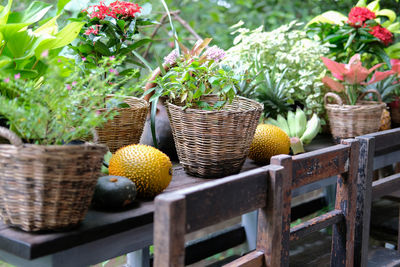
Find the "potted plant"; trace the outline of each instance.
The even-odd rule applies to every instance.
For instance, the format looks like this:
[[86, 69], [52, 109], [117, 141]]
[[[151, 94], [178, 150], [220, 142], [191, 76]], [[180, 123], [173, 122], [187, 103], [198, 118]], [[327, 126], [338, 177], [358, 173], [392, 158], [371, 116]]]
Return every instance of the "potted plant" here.
[[0, 136], [9, 140], [11, 144], [0, 144], [0, 213], [2, 218], [6, 223], [28, 231], [51, 230], [74, 226], [82, 221], [88, 209], [106, 150], [104, 145], [79, 141], [93, 132], [94, 127], [99, 127], [115, 114], [112, 108], [103, 112], [98, 112], [97, 108], [104, 103], [104, 94], [108, 92], [110, 86], [107, 80], [98, 79], [111, 67], [103, 66], [95, 71], [90, 75], [81, 75], [78, 68], [65, 78], [60, 68], [50, 64], [50, 71], [38, 80], [23, 79], [18, 75], [1, 77], [0, 86], [0, 116], [5, 117], [9, 128], [0, 127]]
[[210, 38], [199, 42], [190, 50], [181, 45], [183, 53], [180, 57], [175, 49], [166, 59], [166, 64], [158, 69], [160, 73], [153, 82], [156, 86], [146, 91], [155, 93], [150, 99], [154, 108], [159, 97], [165, 96], [169, 99], [166, 104], [179, 159], [187, 173], [195, 176], [211, 178], [225, 176], [239, 172], [245, 160], [263, 108], [259, 103], [236, 95], [238, 79], [229, 67], [219, 64], [220, 60], [225, 56], [225, 52], [216, 46], [207, 47], [211, 40]]
[[[143, 58], [134, 51], [152, 40], [148, 38], [144, 38], [139, 32], [138, 27], [146, 25], [150, 25], [155, 23], [144, 17], [147, 14], [142, 14], [142, 7], [135, 3], [123, 1], [115, 1], [108, 4], [101, 2], [98, 4], [89, 6], [79, 14], [78, 19], [84, 24], [79, 34], [77, 43], [69, 46], [75, 51], [78, 61], [82, 61], [86, 70], [95, 69], [106, 57], [111, 59], [124, 57], [125, 60], [115, 64], [115, 68], [109, 70], [121, 79], [125, 79], [129, 76], [131, 84], [138, 84], [137, 80], [140, 76], [140, 70], [133, 68], [131, 63], [141, 65], [147, 62], [136, 62]], [[116, 106], [118, 114], [101, 128], [97, 129], [100, 141], [108, 146], [111, 152], [115, 152], [119, 148], [127, 145], [139, 143], [148, 111], [149, 104], [145, 100], [132, 96], [132, 92], [126, 90], [127, 94], [115, 98], [114, 93], [106, 97], [122, 104]]]
[[[334, 92], [328, 92], [325, 96], [325, 106], [327, 110], [332, 135], [336, 139], [353, 137], [369, 133], [378, 131], [380, 127], [380, 119], [382, 114], [382, 110], [387, 106], [382, 101], [381, 96], [377, 90], [370, 89], [363, 92], [362, 87], [376, 83], [396, 73], [392, 70], [381, 72], [375, 70], [383, 64], [377, 64], [369, 70], [362, 66], [360, 55], [356, 54], [350, 60], [348, 64], [339, 63], [324, 57], [322, 57], [323, 62], [337, 80], [335, 80], [327, 76], [322, 79], [323, 83]], [[378, 102], [372, 101], [365, 101], [364, 98], [369, 93], [375, 94], [378, 98]], [[334, 98], [334, 103], [329, 102], [327, 98]], [[366, 82], [367, 78], [373, 73], [370, 80]]]

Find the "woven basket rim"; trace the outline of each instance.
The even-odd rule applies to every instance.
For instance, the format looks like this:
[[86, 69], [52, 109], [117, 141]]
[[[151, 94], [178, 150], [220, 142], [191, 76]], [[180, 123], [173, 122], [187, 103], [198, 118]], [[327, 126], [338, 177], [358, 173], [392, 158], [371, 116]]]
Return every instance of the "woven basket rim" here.
[[330, 104], [325, 104], [325, 108], [328, 109], [341, 109], [346, 110], [363, 109], [367, 109], [381, 107], [386, 106], [386, 103], [382, 102], [372, 101], [365, 101], [361, 103], [363, 104], [350, 105], [346, 104], [339, 105], [341, 104], [334, 104], [328, 103]]
[[[126, 99], [138, 100], [139, 103], [144, 105], [141, 107], [135, 107], [117, 108], [112, 108], [112, 110], [135, 110], [139, 109], [148, 108], [149, 106], [149, 102], [141, 98], [136, 97], [132, 96], [120, 96]], [[102, 111], [108, 110], [108, 108], [98, 108], [97, 110], [101, 112]]]
[[[264, 109], [262, 104], [254, 100], [244, 97], [240, 96], [236, 96], [233, 100], [245, 101], [250, 102], [253, 106], [253, 107], [247, 110], [204, 110], [193, 108], [188, 108], [182, 111], [187, 112], [198, 113], [211, 114], [227, 112], [232, 113], [241, 113], [252, 112], [260, 109], [261, 111]], [[171, 106], [175, 108], [179, 108], [182, 109], [182, 107], [177, 105], [170, 102], [172, 100], [168, 100], [167, 103], [168, 106]], [[208, 95], [204, 97], [217, 97], [217, 95]]]
[[84, 144], [79, 144], [59, 145], [40, 145], [36, 144], [24, 143], [20, 146], [16, 146], [11, 144], [0, 144], [0, 149], [3, 148], [11, 147], [20, 149], [27, 148], [39, 148], [49, 150], [75, 150], [79, 149], [92, 147], [93, 148], [100, 148], [107, 149], [107, 146], [103, 144], [97, 144], [89, 142], [85, 142]]

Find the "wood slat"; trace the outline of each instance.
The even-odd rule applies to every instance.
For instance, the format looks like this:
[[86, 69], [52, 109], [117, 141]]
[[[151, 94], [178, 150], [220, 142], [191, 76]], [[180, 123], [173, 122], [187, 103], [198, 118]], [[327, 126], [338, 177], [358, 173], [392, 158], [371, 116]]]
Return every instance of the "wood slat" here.
[[344, 220], [344, 216], [341, 210], [334, 210], [327, 213], [309, 220], [291, 228], [290, 233], [290, 240], [298, 240], [303, 237], [307, 235], [325, 228], [329, 226], [340, 222]]
[[227, 267], [261, 267], [265, 266], [264, 255], [265, 254], [261, 251], [254, 251], [250, 253], [228, 264], [222, 266]]
[[372, 198], [373, 200], [379, 198], [395, 191], [396, 191], [400, 190], [400, 173], [395, 174], [378, 180], [373, 182], [372, 187]]
[[394, 147], [400, 146], [400, 128], [396, 128], [390, 130], [373, 133], [365, 135], [364, 137], [374, 137], [375, 139], [375, 155], [378, 155], [382, 153], [386, 153], [389, 151], [391, 151], [399, 149]]
[[348, 171], [349, 146], [341, 144], [338, 145], [315, 151], [302, 154], [301, 155], [293, 156], [293, 174], [292, 189], [320, 180], [320, 179], [344, 173]]
[[173, 193], [185, 195], [186, 199], [186, 232], [189, 233], [197, 230], [260, 208], [266, 206], [267, 190], [267, 183], [268, 171], [270, 167], [267, 166], [256, 169], [228, 177], [212, 181], [185, 189], [177, 191]]

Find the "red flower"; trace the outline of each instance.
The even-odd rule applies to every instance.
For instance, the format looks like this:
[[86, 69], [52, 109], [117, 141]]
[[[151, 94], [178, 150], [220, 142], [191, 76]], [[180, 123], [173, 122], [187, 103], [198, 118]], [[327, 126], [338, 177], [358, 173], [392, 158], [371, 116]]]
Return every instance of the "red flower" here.
[[350, 12], [348, 18], [349, 19], [347, 23], [354, 27], [362, 27], [365, 21], [375, 19], [376, 17], [375, 13], [371, 11], [367, 8], [363, 7], [353, 7]]
[[377, 38], [386, 46], [393, 42], [393, 36], [391, 32], [385, 28], [379, 25], [375, 26], [373, 26], [369, 32], [371, 34]]
[[112, 3], [111, 3], [109, 7], [110, 7], [112, 11], [116, 14], [121, 15], [122, 18], [126, 18], [130, 17], [131, 18], [135, 17], [135, 14], [139, 12], [140, 12], [141, 8], [138, 4], [128, 2], [120, 1], [119, 2], [118, 0]]
[[[141, 11], [141, 7], [137, 4], [128, 2], [120, 1], [117, 0], [109, 5], [110, 6], [105, 5], [103, 1], [99, 3], [101, 4], [97, 5], [90, 6], [85, 10], [82, 11], [88, 13], [90, 18], [94, 18], [103, 19], [107, 16], [109, 16], [115, 18], [115, 19], [120, 18], [124, 19], [127, 18], [131, 18], [135, 17], [135, 14]], [[92, 9], [92, 13], [87, 10]]]
[[99, 33], [99, 29], [101, 25], [95, 25], [94, 27], [90, 27], [86, 30], [84, 34], [87, 35], [93, 34], [96, 35]]

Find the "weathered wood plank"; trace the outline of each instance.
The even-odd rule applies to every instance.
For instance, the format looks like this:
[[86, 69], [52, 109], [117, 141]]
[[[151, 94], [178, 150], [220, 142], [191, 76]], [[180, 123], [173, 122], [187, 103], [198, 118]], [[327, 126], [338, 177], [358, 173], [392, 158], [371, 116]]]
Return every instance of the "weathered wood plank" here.
[[354, 256], [354, 266], [367, 266], [367, 256], [368, 252], [370, 227], [371, 206], [372, 176], [374, 161], [373, 157], [375, 146], [375, 139], [372, 137], [359, 137], [355, 138], [360, 142], [359, 164], [357, 183], [357, 200], [356, 223], [355, 233]]
[[228, 264], [222, 266], [227, 267], [261, 267], [266, 266], [265, 264], [264, 257], [264, 253], [261, 251], [254, 251]]
[[378, 155], [382, 153], [387, 153], [390, 151], [398, 150], [397, 146], [400, 146], [400, 128], [394, 128], [396, 129], [385, 130], [387, 131], [382, 131], [365, 135], [362, 137], [374, 137], [375, 139], [375, 148], [374, 146], [375, 155]]
[[353, 266], [354, 262], [354, 251], [355, 229], [355, 222], [357, 207], [357, 182], [358, 172], [359, 150], [360, 149], [358, 141], [351, 139], [349, 140], [342, 140], [342, 144], [349, 145], [350, 147], [350, 152], [348, 160], [348, 172], [338, 176], [336, 200], [335, 209], [342, 211], [345, 218], [344, 223], [337, 223], [333, 225], [332, 246], [331, 266]]
[[267, 207], [259, 210], [257, 245], [257, 250], [264, 251], [266, 264], [268, 266], [288, 266], [289, 262], [289, 252], [290, 224], [291, 220], [290, 216], [291, 210], [291, 188], [292, 178], [290, 174], [292, 173], [292, 157], [285, 155], [281, 155], [271, 158], [271, 166], [280, 166], [281, 169], [271, 169], [270, 174], [270, 181], [268, 194]]
[[184, 266], [184, 262], [185, 242], [184, 238], [185, 234], [186, 210], [186, 203], [184, 195], [174, 194], [165, 194], [163, 195], [159, 195], [155, 200], [156, 209], [154, 215], [154, 256], [155, 254], [154, 262], [155, 266]]
[[299, 155], [293, 157], [293, 174], [292, 189], [317, 181], [324, 178], [347, 172], [348, 166], [349, 146], [342, 144]]
[[398, 173], [393, 175], [377, 180], [372, 183], [372, 200], [379, 198], [399, 189], [400, 187], [400, 173]]
[[295, 226], [291, 228], [290, 233], [290, 240], [298, 240], [303, 237], [309, 234], [323, 229], [329, 226], [343, 221], [344, 220], [344, 216], [342, 211], [340, 210], [334, 210], [314, 218]]
[[262, 167], [257, 169], [213, 181], [181, 190], [175, 192], [180, 194], [185, 195], [187, 204], [186, 216], [186, 234], [197, 230], [243, 214], [257, 209], [266, 205], [265, 199], [267, 198], [267, 179], [269, 167]]

